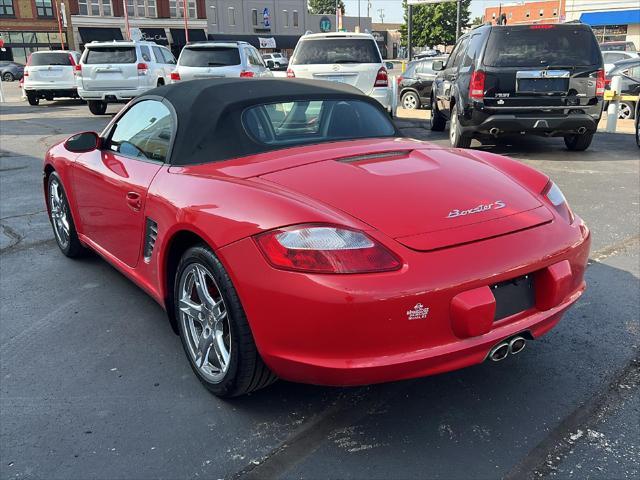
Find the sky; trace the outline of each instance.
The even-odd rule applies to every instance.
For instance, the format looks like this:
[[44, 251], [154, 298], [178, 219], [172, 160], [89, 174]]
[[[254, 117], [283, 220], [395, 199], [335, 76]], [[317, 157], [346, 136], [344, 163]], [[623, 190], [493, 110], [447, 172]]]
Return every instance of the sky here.
[[[367, 11], [367, 1], [371, 2], [371, 16], [374, 23], [379, 23], [380, 19], [378, 9], [384, 9], [384, 23], [403, 23], [403, 17], [402, 0], [343, 0], [346, 8], [346, 15], [351, 16], [358, 16], [358, 2], [360, 2], [361, 15], [366, 17]], [[472, 19], [483, 14], [486, 7], [498, 5], [501, 2], [498, 0], [472, 0], [471, 5], [471, 17]], [[501, 1], [505, 4], [505, 0]]]

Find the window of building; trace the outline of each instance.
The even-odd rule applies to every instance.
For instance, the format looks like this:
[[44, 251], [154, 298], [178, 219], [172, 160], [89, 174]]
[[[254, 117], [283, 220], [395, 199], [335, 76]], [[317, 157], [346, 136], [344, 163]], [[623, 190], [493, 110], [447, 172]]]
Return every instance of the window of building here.
[[156, 0], [126, 0], [127, 12], [130, 17], [137, 17], [141, 18], [148, 17], [157, 17]]
[[80, 15], [101, 16], [112, 16], [112, 11], [111, 0], [78, 0], [79, 13]]
[[211, 23], [215, 25], [218, 23], [217, 8], [217, 7], [212, 5], [211, 7], [210, 5], [211, 10], [211, 14], [210, 17]]
[[555, 8], [553, 10], [553, 16], [557, 16], [558, 14], [558, 10], [559, 9]]
[[15, 16], [13, 4], [13, 0], [0, 0], [0, 16]]
[[53, 18], [53, 6], [51, 0], [35, 0], [36, 9], [38, 17], [43, 18]]
[[292, 16], [293, 14], [293, 27], [299, 27], [299, 15], [298, 11], [294, 10]]
[[541, 9], [539, 11], [539, 16], [542, 17], [544, 16], [544, 11], [545, 10]]
[[283, 26], [284, 28], [288, 28], [289, 26], [289, 15], [287, 10], [283, 10], [282, 12], [283, 18]]
[[526, 11], [525, 13], [525, 17], [528, 18], [530, 17], [530, 11]]
[[496, 18], [496, 14], [495, 11], [492, 15], [492, 18], [495, 19]]
[[513, 12], [509, 12], [508, 14], [508, 18], [511, 19], [512, 19], [513, 15]]
[[228, 22], [229, 26], [234, 26], [236, 25], [235, 14], [235, 8], [233, 7], [228, 7]]
[[[175, 18], [184, 18], [183, 0], [169, 0], [169, 11], [170, 17]], [[196, 0], [186, 0], [187, 7], [188, 11], [188, 18], [197, 18]]]
[[252, 9], [252, 25], [255, 27], [259, 26], [258, 25], [258, 13], [257, 9]]

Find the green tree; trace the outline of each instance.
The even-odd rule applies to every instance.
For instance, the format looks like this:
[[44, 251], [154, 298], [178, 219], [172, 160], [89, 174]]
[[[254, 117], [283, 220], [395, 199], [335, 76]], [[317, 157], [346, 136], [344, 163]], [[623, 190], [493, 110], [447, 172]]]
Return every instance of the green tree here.
[[345, 11], [345, 6], [343, 0], [324, 0], [308, 0], [308, 6], [310, 13], [315, 14], [329, 14], [336, 15], [336, 2], [341, 9], [343, 16]]
[[474, 18], [471, 23], [471, 26], [475, 26], [482, 25], [484, 22], [485, 24], [484, 18], [483, 16], [478, 16]]
[[[455, 43], [456, 39], [456, 16], [457, 4], [455, 0], [436, 4], [414, 5], [412, 20], [413, 24], [412, 35], [412, 43], [413, 47], [430, 47], [436, 45], [451, 45]], [[469, 26], [470, 10], [470, 6], [471, 0], [462, 0], [461, 5], [461, 29], [463, 30]], [[404, 23], [401, 27], [401, 41], [403, 46], [407, 46], [407, 32], [408, 12], [406, 0], [403, 0], [403, 6], [405, 10]]]

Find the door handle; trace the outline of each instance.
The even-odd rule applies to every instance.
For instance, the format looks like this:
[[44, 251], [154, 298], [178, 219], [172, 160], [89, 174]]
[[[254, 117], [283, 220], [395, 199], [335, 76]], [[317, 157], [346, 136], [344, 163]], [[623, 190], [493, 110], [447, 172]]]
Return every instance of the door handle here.
[[141, 208], [141, 195], [135, 192], [127, 192], [126, 197], [127, 203], [130, 208], [135, 211], [139, 211]]

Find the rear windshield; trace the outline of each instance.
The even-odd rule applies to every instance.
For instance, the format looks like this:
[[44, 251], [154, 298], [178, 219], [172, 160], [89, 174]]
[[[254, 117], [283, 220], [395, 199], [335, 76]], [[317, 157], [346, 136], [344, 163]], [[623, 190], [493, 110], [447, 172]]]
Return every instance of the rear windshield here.
[[135, 47], [93, 47], [88, 49], [86, 57], [84, 61], [85, 64], [115, 64], [136, 63], [136, 54]]
[[179, 58], [179, 65], [190, 67], [213, 67], [239, 65], [241, 62], [238, 47], [208, 47], [206, 48], [184, 48]]
[[492, 28], [483, 63], [487, 66], [502, 67], [591, 66], [600, 63], [599, 48], [592, 32], [585, 29], [561, 28], [550, 26], [543, 28]]
[[381, 59], [379, 53], [373, 40], [364, 38], [360, 39], [354, 38], [328, 38], [324, 39], [313, 39], [300, 41], [291, 60], [293, 65], [318, 64], [351, 63], [381, 63]]
[[58, 65], [63, 65], [68, 66], [72, 65], [69, 53], [56, 53], [38, 52], [31, 54], [30, 65], [31, 66]]
[[395, 136], [395, 129], [386, 115], [372, 104], [358, 100], [319, 100], [315, 101], [301, 101], [265, 104], [249, 108], [243, 113], [242, 120], [245, 129], [256, 142], [267, 145], [292, 146], [310, 143], [317, 143], [348, 139]]

